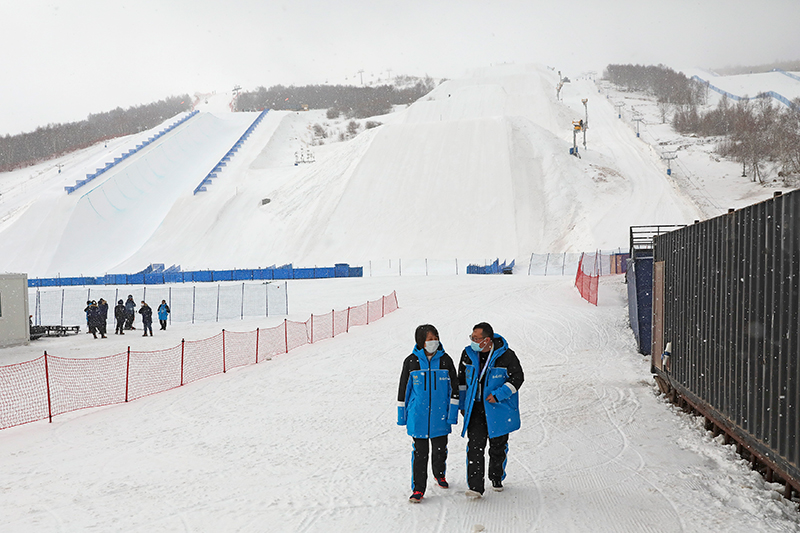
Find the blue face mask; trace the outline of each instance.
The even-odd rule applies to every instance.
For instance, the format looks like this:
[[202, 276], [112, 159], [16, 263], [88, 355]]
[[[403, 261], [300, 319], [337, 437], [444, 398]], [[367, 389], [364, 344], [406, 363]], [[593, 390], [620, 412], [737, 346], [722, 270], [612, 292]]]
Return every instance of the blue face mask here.
[[472, 341], [471, 344], [471, 348], [476, 352], [481, 352], [482, 350], [479, 343]]

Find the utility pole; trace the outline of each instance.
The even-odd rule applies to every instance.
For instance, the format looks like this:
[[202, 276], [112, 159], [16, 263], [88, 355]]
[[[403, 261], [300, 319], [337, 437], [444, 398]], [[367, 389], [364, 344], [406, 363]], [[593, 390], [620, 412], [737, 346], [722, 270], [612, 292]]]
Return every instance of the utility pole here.
[[362, 69], [357, 72], [360, 76], [361, 85], [363, 86], [363, 74], [364, 70]]
[[615, 103], [614, 105], [617, 110], [618, 114], [618, 118], [622, 119], [621, 118], [621, 110], [623, 106], [624, 108], [625, 103], [623, 102], [618, 102], [620, 103]]

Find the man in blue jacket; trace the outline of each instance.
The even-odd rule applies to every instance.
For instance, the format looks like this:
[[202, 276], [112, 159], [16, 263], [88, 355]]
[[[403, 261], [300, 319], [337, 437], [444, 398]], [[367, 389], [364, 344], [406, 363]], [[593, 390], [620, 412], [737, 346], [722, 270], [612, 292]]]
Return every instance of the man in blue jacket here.
[[489, 442], [489, 463], [488, 474], [493, 490], [499, 492], [503, 490], [509, 433], [520, 428], [519, 397], [518, 390], [524, 380], [524, 374], [516, 354], [509, 347], [504, 338], [496, 334], [488, 323], [483, 322], [475, 325], [470, 336], [471, 344], [463, 350], [459, 366], [460, 408], [464, 416], [462, 436], [468, 435], [467, 460], [467, 480], [469, 489], [465, 494], [471, 498], [481, 498], [484, 492], [485, 454], [487, 437]]

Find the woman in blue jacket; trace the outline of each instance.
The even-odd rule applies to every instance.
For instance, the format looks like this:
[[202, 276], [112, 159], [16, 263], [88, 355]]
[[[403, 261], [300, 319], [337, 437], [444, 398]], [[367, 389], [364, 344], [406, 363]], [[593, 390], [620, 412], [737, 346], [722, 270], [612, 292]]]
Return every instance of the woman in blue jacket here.
[[412, 471], [412, 494], [409, 500], [414, 503], [420, 502], [426, 490], [428, 455], [431, 447], [431, 466], [436, 483], [443, 488], [449, 487], [446, 480], [447, 436], [451, 431], [451, 425], [457, 424], [459, 395], [458, 376], [453, 362], [440, 343], [438, 332], [434, 326], [426, 324], [416, 328], [415, 337], [416, 344], [412, 353], [404, 361], [398, 389], [398, 425], [406, 425], [408, 434], [413, 438]]
[[166, 301], [167, 300], [162, 300], [162, 301], [157, 310], [160, 323], [161, 327], [160, 330], [166, 330], [167, 324], [168, 315], [171, 311]]

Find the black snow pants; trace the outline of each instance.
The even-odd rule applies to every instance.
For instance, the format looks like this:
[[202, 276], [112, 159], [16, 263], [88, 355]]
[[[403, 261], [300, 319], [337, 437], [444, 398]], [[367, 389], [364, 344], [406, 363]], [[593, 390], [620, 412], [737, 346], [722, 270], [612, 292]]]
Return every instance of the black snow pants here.
[[508, 441], [508, 434], [492, 438], [488, 438], [488, 430], [484, 404], [479, 401], [474, 404], [467, 431], [468, 440], [467, 453], [467, 480], [469, 489], [483, 494], [485, 489], [485, 453], [487, 438], [489, 442], [489, 461], [488, 476], [491, 481], [502, 481], [505, 477], [505, 468], [507, 459]]
[[413, 443], [412, 466], [412, 491], [416, 491], [425, 492], [427, 483], [427, 470], [429, 451], [429, 442], [432, 449], [430, 454], [432, 471], [435, 478], [441, 478], [445, 477], [446, 470], [447, 448], [448, 435], [428, 439], [426, 438], [414, 438]]
[[116, 328], [115, 333], [118, 334], [124, 334], [123, 328], [124, 329], [125, 318], [117, 318], [116, 323]]

